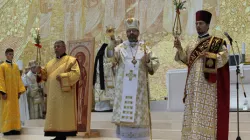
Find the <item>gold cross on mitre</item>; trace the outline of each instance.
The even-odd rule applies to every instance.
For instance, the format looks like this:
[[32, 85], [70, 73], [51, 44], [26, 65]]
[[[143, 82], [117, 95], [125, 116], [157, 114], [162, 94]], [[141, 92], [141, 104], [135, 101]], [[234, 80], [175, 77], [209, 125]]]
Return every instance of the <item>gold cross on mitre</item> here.
[[129, 77], [129, 81], [133, 81], [132, 80], [135, 76], [136, 78], [136, 74], [133, 74], [133, 70], [129, 70], [131, 71], [125, 75]]

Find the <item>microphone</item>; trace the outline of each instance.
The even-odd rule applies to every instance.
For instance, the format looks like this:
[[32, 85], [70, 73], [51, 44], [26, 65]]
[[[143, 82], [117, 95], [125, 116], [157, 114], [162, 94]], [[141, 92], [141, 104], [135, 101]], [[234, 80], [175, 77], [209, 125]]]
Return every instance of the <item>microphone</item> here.
[[229, 40], [231, 45], [232, 45], [233, 40], [226, 31], [225, 33], [224, 31], [224, 34], [228, 39]]

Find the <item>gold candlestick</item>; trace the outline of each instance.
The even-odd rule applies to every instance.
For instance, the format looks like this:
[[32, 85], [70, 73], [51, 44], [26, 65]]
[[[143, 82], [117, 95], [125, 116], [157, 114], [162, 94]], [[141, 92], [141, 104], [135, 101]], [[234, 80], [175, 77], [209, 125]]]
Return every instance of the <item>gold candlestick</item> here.
[[184, 4], [187, 2], [185, 1], [180, 2], [182, 1], [180, 0], [177, 2], [177, 0], [175, 0], [173, 1], [176, 9], [176, 16], [175, 18], [173, 27], [172, 32], [174, 37], [177, 37], [181, 35], [182, 31], [182, 29], [180, 19], [180, 10], [182, 10], [186, 9], [184, 6]]
[[37, 53], [36, 60], [39, 66], [41, 63], [41, 50], [40, 52], [41, 47], [42, 47], [40, 43], [41, 43], [40, 40], [40, 28], [35, 28], [36, 32], [36, 37], [34, 39], [36, 44], [35, 45], [37, 48]]

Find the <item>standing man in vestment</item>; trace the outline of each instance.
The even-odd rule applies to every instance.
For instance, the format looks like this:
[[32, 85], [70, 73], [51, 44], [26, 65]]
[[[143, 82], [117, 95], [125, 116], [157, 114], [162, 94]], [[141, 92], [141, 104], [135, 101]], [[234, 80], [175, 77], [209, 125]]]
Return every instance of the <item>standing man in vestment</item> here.
[[21, 126], [20, 116], [19, 103], [19, 98], [22, 93], [25, 92], [25, 88], [22, 82], [19, 69], [17, 65], [18, 64], [16, 64], [12, 62], [14, 55], [14, 50], [10, 48], [9, 48], [5, 50], [6, 60], [3, 64], [0, 65], [0, 87], [1, 99], [0, 103], [2, 108], [0, 113], [1, 117], [0, 124], [0, 132], [4, 134], [5, 135], [18, 135], [20, 134]]
[[157, 57], [149, 50], [149, 48], [144, 46], [144, 42], [138, 40], [139, 33], [139, 21], [134, 18], [130, 18], [125, 21], [126, 28], [126, 32], [128, 40], [119, 45], [115, 48], [114, 59], [114, 65], [117, 66], [116, 80], [115, 83], [115, 92], [113, 114], [112, 118], [112, 122], [117, 125], [117, 136], [122, 140], [146, 140], [150, 139], [150, 119], [149, 98], [148, 100], [149, 91], [147, 79], [147, 73], [153, 75], [159, 66], [159, 61]]
[[77, 115], [76, 88], [76, 84], [80, 77], [80, 70], [76, 58], [73, 57], [66, 54], [66, 46], [64, 42], [60, 40], [55, 42], [54, 47], [56, 57], [47, 63], [43, 70], [39, 65], [37, 68], [38, 78], [46, 81], [45, 85], [47, 97], [47, 108], [44, 132], [45, 130], [45, 136], [56, 136], [55, 140], [66, 140], [66, 136], [76, 136], [77, 132], [77, 120], [76, 113]]
[[177, 48], [177, 52], [175, 58], [176, 61], [181, 61], [188, 66], [188, 71], [184, 94], [183, 102], [185, 103], [184, 119], [182, 131], [182, 140], [228, 140], [229, 116], [229, 98], [230, 94], [229, 91], [230, 87], [229, 86], [230, 82], [229, 77], [228, 52], [223, 39], [213, 36], [208, 35], [209, 25], [211, 20], [212, 14], [207, 11], [202, 10], [196, 12], [196, 29], [198, 33], [198, 38], [190, 43], [185, 49], [182, 48], [180, 40], [176, 37], [174, 43], [174, 47]]
[[28, 99], [29, 113], [30, 119], [43, 119], [44, 104], [43, 95], [43, 90], [41, 86], [41, 83], [38, 83], [37, 80], [36, 68], [38, 65], [36, 61], [35, 60], [31, 60], [29, 63], [30, 70], [27, 74], [25, 78], [25, 81], [27, 81], [28, 92], [27, 93]]
[[122, 43], [122, 40], [118, 39], [116, 39], [114, 34], [115, 30], [112, 26], [108, 26], [106, 30], [106, 34], [109, 39], [109, 43], [103, 43], [96, 55], [94, 69], [93, 83], [94, 87], [95, 107], [95, 111], [102, 112], [112, 112], [113, 108], [113, 103], [115, 91], [115, 72], [116, 70], [114, 66], [113, 68], [112, 57], [109, 57], [109, 55], [113, 55], [114, 51], [114, 48], [121, 43]]

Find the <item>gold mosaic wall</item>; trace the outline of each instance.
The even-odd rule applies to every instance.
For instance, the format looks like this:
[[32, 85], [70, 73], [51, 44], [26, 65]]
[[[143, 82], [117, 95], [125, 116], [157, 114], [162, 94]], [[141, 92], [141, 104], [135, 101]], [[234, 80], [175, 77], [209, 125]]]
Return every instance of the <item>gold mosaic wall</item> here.
[[[171, 0], [93, 0], [69, 0], [65, 1], [61, 0], [0, 0], [0, 54], [0, 60], [4, 60], [4, 52], [7, 47], [11, 47], [15, 49], [15, 60], [22, 59], [25, 65], [31, 60], [36, 58], [36, 49], [33, 44], [33, 38], [35, 30], [38, 26], [41, 30], [42, 44], [42, 63], [44, 64], [54, 57], [53, 48], [53, 44], [56, 40], [61, 39], [66, 41], [81, 39], [84, 37], [95, 37], [96, 41], [96, 49], [105, 40], [104, 37], [105, 26], [112, 24], [116, 27], [117, 35], [121, 36], [124, 40], [126, 39], [123, 22], [127, 17], [139, 17], [141, 25], [140, 29], [142, 38], [152, 43], [152, 50], [160, 57], [161, 66], [155, 75], [150, 77], [152, 100], [163, 100], [167, 94], [166, 83], [166, 72], [170, 69], [184, 68], [184, 66], [174, 62], [173, 58], [175, 53], [175, 49], [173, 49], [173, 39], [171, 32], [174, 16], [174, 8]], [[200, 8], [208, 10], [213, 13], [213, 20], [210, 29], [210, 34], [225, 38], [223, 34], [225, 30], [231, 35], [233, 39], [239, 42], [246, 42], [246, 53], [248, 61], [250, 61], [250, 0], [187, 0], [187, 10], [181, 12], [181, 18], [183, 29], [182, 44], [185, 45], [190, 39], [194, 39], [196, 36], [193, 24], [192, 15]]]

